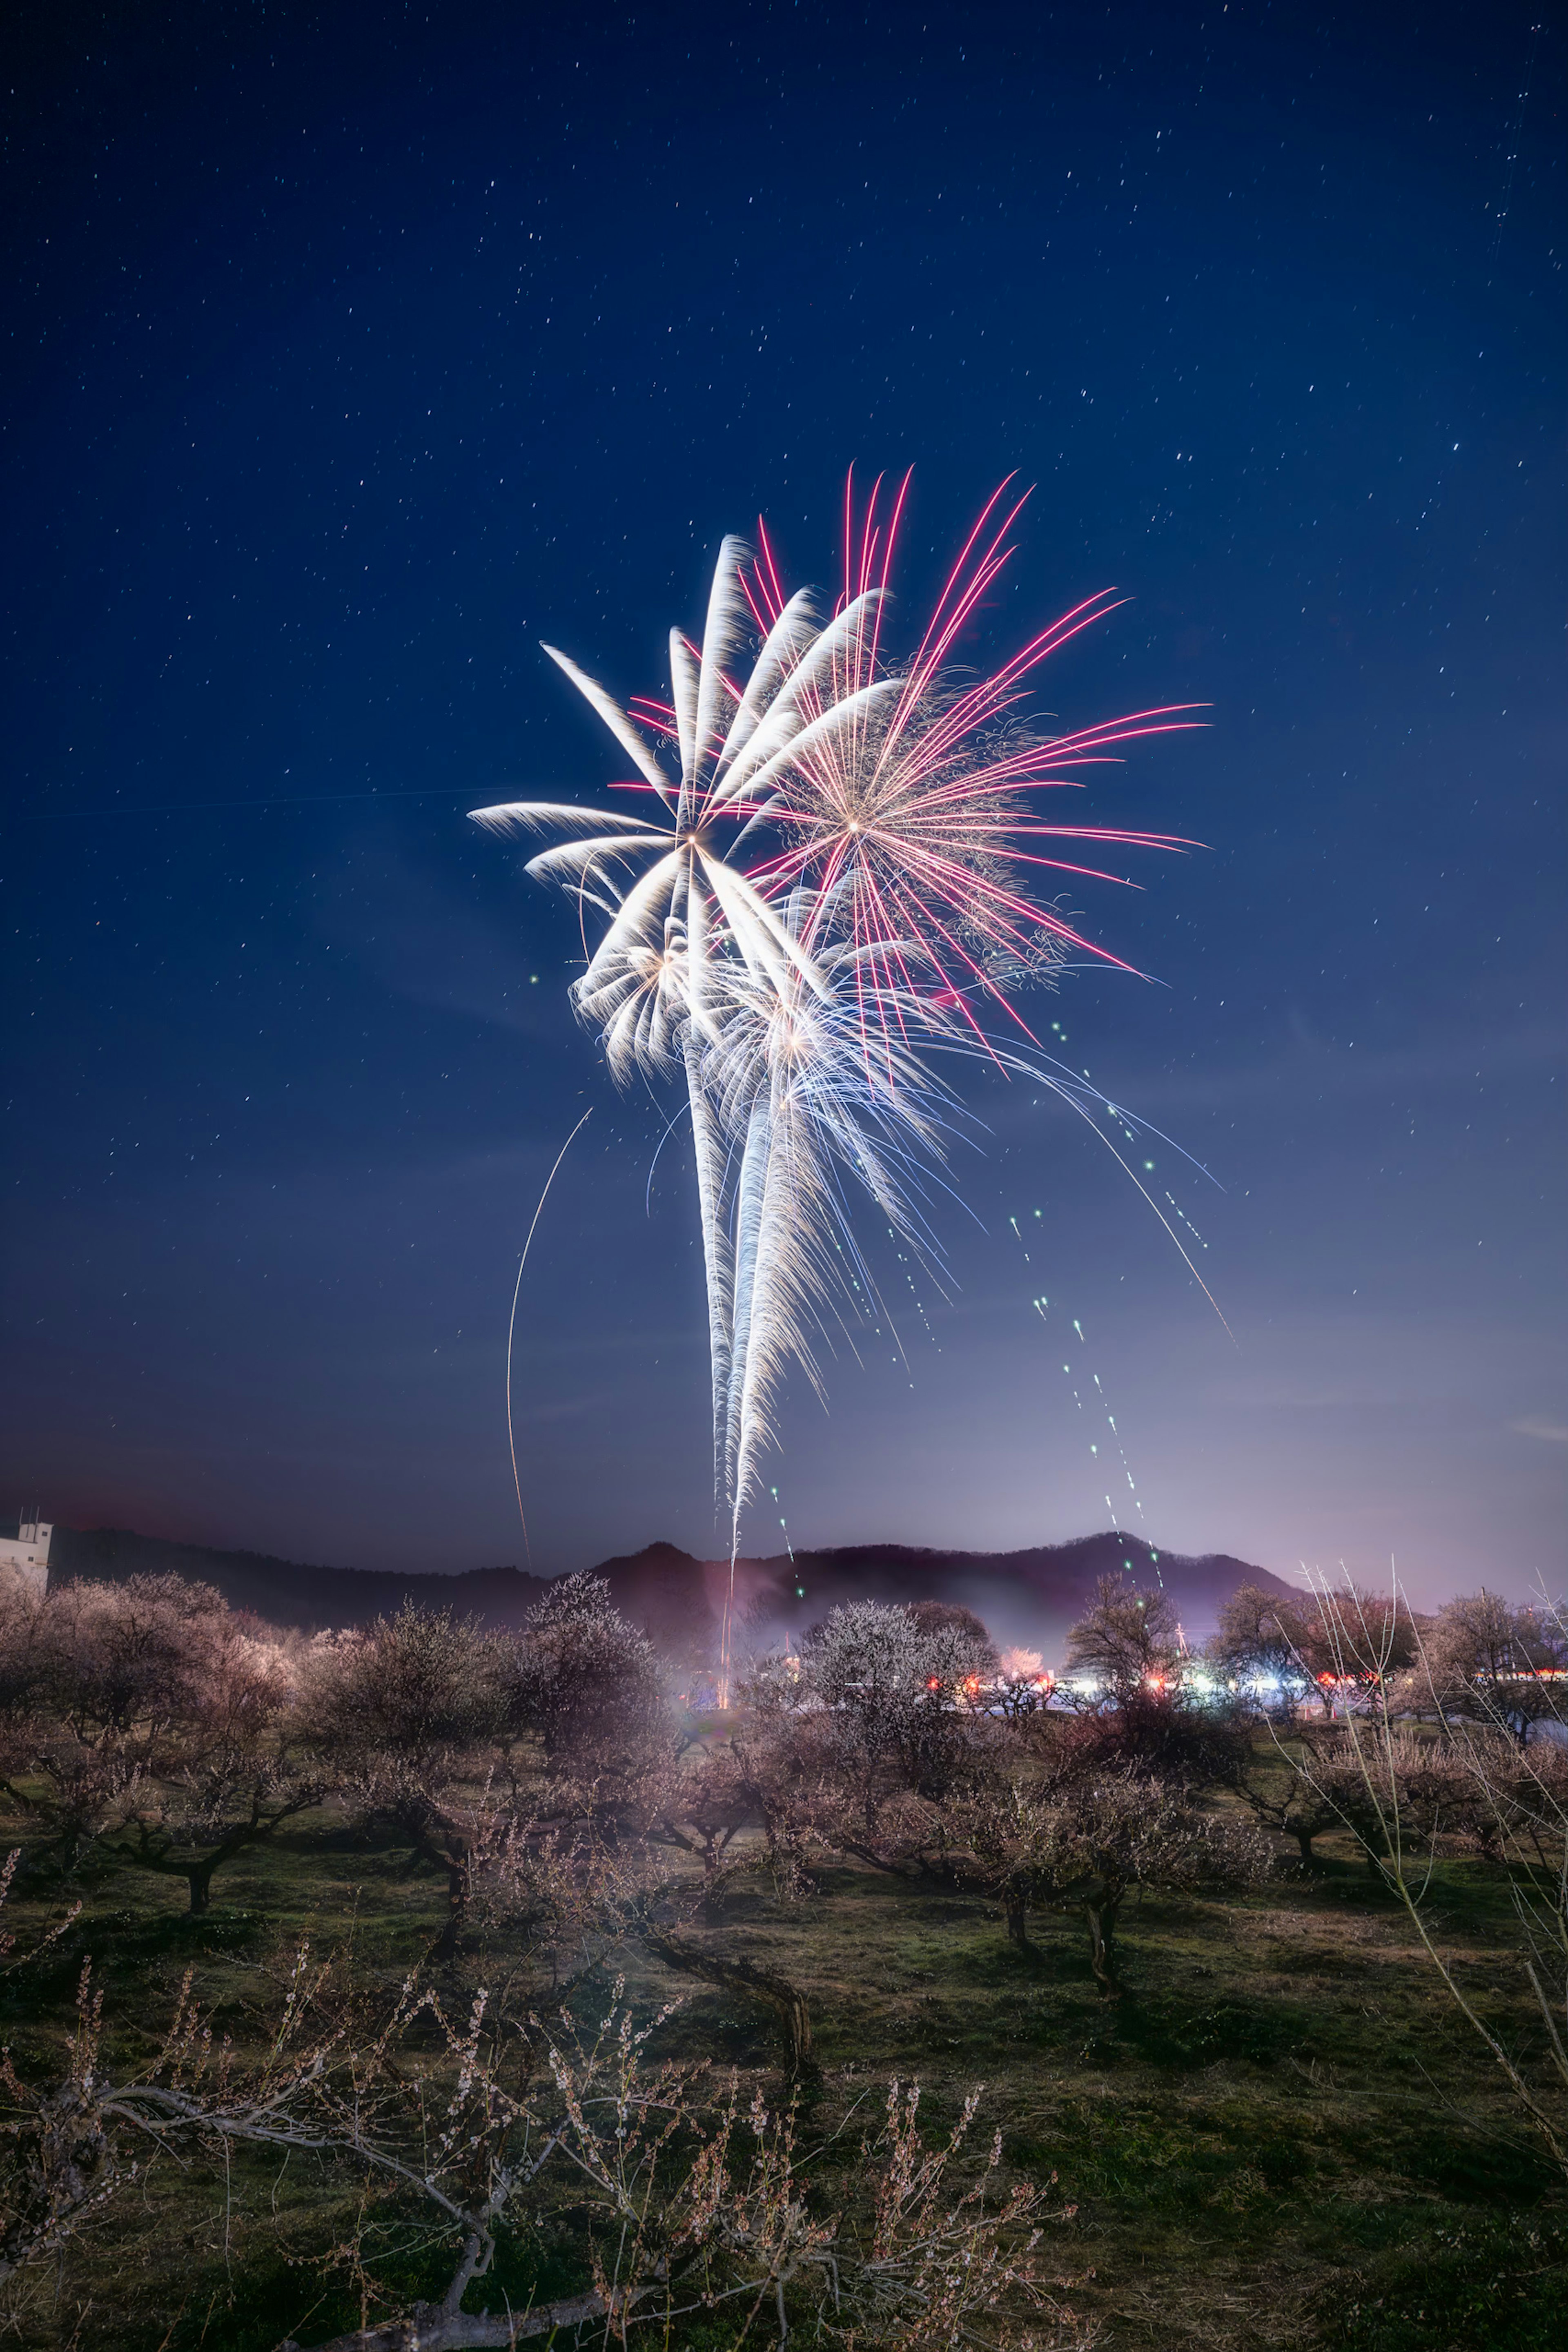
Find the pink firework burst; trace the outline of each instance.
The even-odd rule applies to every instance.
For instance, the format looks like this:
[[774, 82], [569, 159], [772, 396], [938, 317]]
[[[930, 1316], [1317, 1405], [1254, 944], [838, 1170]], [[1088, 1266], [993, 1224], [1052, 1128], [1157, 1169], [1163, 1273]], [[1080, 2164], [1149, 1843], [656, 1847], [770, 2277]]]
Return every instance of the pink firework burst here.
[[[1082, 855], [1112, 846], [1177, 850], [1195, 845], [1176, 836], [1053, 821], [1036, 802], [1040, 790], [1080, 787], [1085, 768], [1113, 760], [1129, 740], [1197, 726], [1191, 704], [1138, 711], [1068, 732], [1047, 732], [1023, 714], [1027, 681], [1048, 657], [1124, 601], [1107, 589], [1068, 610], [990, 674], [972, 681], [955, 673], [954, 653], [962, 634], [1014, 551], [1008, 539], [1026, 499], [1008, 503], [1004, 482], [973, 526], [911, 660], [889, 662], [883, 640], [892, 572], [910, 478], [906, 475], [884, 511], [881, 479], [857, 516], [852, 480], [845, 491], [846, 569], [840, 611], [857, 613], [816, 693], [822, 709], [884, 679], [897, 688], [868, 700], [855, 724], [816, 738], [760, 797], [735, 800], [727, 812], [770, 834], [775, 845], [747, 871], [754, 887], [775, 901], [803, 882], [815, 893], [813, 924], [848, 934], [862, 954], [870, 1028], [887, 1026], [879, 1006], [916, 1001], [980, 1034], [988, 1012], [1032, 1037], [1012, 998], [1017, 986], [1077, 952], [1125, 971], [1133, 968], [1082, 936], [1040, 889], [1048, 877], [1125, 882]], [[759, 556], [741, 577], [759, 628], [770, 628], [786, 602], [765, 529], [759, 527]]]

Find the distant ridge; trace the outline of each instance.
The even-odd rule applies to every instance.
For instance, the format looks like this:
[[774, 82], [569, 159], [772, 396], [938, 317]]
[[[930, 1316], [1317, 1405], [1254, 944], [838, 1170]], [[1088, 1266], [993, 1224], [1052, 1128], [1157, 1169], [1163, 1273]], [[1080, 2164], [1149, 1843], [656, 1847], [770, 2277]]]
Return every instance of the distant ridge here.
[[361, 1622], [399, 1608], [406, 1601], [475, 1613], [496, 1624], [517, 1623], [546, 1588], [547, 1580], [508, 1566], [458, 1572], [414, 1574], [302, 1564], [263, 1554], [187, 1544], [122, 1529], [77, 1530], [57, 1525], [50, 1554], [51, 1585], [79, 1576], [120, 1583], [139, 1573], [168, 1572], [216, 1586], [232, 1606], [308, 1632]]
[[1138, 1585], [1168, 1591], [1191, 1639], [1213, 1631], [1222, 1603], [1240, 1586], [1251, 1583], [1281, 1597], [1296, 1589], [1267, 1570], [1226, 1553], [1192, 1557], [1166, 1551], [1119, 1531], [1108, 1530], [1060, 1544], [991, 1553], [895, 1546], [859, 1546], [795, 1555], [796, 1584], [803, 1587], [812, 1616], [853, 1591], [860, 1596], [881, 1599], [962, 1598], [985, 1619], [994, 1634], [1003, 1640], [1058, 1643], [1090, 1600], [1101, 1576], [1127, 1576]]
[[[1296, 1588], [1267, 1570], [1229, 1555], [1183, 1556], [1112, 1530], [1061, 1544], [996, 1553], [888, 1544], [834, 1548], [737, 1562], [737, 1608], [752, 1638], [766, 1642], [803, 1629], [836, 1604], [854, 1600], [962, 1601], [981, 1614], [998, 1642], [1039, 1649], [1049, 1663], [1059, 1657], [1068, 1626], [1082, 1613], [1101, 1575], [1116, 1575], [1170, 1592], [1189, 1639], [1196, 1643], [1212, 1631], [1224, 1601], [1243, 1583], [1284, 1596]], [[363, 1622], [409, 1601], [473, 1613], [496, 1627], [517, 1627], [549, 1581], [507, 1565], [452, 1573], [415, 1573], [309, 1566], [256, 1553], [183, 1544], [122, 1529], [77, 1530], [56, 1527], [50, 1581], [80, 1576], [119, 1582], [136, 1573], [166, 1571], [217, 1586], [231, 1605], [308, 1632]], [[599, 1564], [620, 1605], [674, 1660], [702, 1664], [712, 1653], [728, 1580], [728, 1561], [705, 1561], [665, 1541]]]

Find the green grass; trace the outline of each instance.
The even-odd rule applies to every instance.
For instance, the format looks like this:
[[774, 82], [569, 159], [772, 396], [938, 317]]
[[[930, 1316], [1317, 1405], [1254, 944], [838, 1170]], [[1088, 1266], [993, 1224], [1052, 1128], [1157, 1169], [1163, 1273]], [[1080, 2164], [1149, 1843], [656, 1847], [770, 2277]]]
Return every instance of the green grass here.
[[[980, 2082], [1010, 2170], [1056, 2179], [1072, 2217], [1052, 2227], [1053, 2257], [1074, 2308], [1100, 2319], [1109, 2347], [1333, 2347], [1333, 2352], [1542, 2352], [1568, 2339], [1568, 2199], [1523, 2133], [1499, 2078], [1414, 1950], [1408, 1927], [1348, 1851], [1325, 1839], [1321, 1864], [1246, 1900], [1130, 1902], [1121, 1934], [1128, 2000], [1111, 2010], [1095, 1996], [1082, 1927], [1071, 1914], [1040, 1916], [1034, 1957], [1015, 1950], [988, 1906], [853, 1870], [826, 1871], [815, 1899], [786, 1913], [747, 1881], [731, 1895], [723, 1929], [697, 1930], [786, 1972], [809, 1990], [822, 2076], [802, 2122], [807, 2139], [859, 2105], [857, 2123], [821, 2173], [823, 2194], [894, 2076], [922, 2080], [925, 2119], [945, 2126]], [[301, 1822], [220, 1878], [210, 1915], [187, 1920], [180, 1885], [124, 1869], [85, 1890], [85, 1911], [41, 1970], [11, 1980], [6, 2032], [24, 2067], [68, 2010], [84, 1958], [104, 1992], [110, 2064], [151, 2050], [188, 1966], [216, 2028], [241, 2042], [256, 2032], [265, 1968], [308, 1935], [319, 1951], [351, 1939], [360, 1967], [393, 1986], [425, 1953], [440, 1917], [440, 1889], [394, 1846], [358, 1843], [328, 1813]], [[322, 2257], [355, 2228], [357, 2193], [340, 2176], [243, 2160], [222, 2195], [166, 2166], [89, 2231], [70, 2259], [15, 2286], [0, 2339], [46, 2351], [110, 2343], [123, 2352], [267, 2352], [290, 2332], [315, 2341], [361, 2315], [352, 2278]], [[1527, 1991], [1508, 1962], [1508, 1894], [1476, 1867], [1440, 1864], [1432, 1899], [1468, 1991], [1511, 2043], [1530, 2044]], [[661, 2055], [709, 2059], [778, 2087], [771, 2021], [731, 1995], [669, 1979], [634, 1952], [625, 1956], [629, 1992], [646, 2004], [684, 1996], [658, 2043]], [[437, 2286], [446, 2255], [415, 2218], [377, 2208], [382, 2273], [412, 2295]], [[515, 2300], [578, 2284], [570, 2243], [504, 2246], [496, 2274]], [[454, 1993], [508, 1962], [505, 1948], [459, 1963]], [[36, 1885], [14, 1908], [24, 1934], [52, 1909]], [[725, 2352], [712, 2328], [689, 2352]]]

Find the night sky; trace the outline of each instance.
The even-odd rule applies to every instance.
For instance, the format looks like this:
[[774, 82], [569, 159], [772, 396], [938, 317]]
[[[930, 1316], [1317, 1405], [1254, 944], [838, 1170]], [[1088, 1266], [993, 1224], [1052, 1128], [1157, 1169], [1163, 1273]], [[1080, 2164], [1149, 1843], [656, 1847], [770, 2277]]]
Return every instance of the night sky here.
[[[661, 1536], [713, 1554], [702, 1272], [687, 1160], [647, 1097], [619, 1097], [567, 1005], [576, 924], [465, 811], [524, 793], [591, 799], [626, 763], [537, 648], [549, 636], [625, 694], [664, 688], [670, 624], [697, 627], [717, 540], [764, 513], [792, 583], [835, 576], [843, 477], [915, 468], [895, 636], [925, 605], [977, 509], [1007, 473], [1034, 485], [1012, 566], [962, 650], [988, 667], [1054, 613], [1113, 583], [1133, 601], [1042, 673], [1035, 705], [1073, 723], [1169, 700], [1210, 704], [1206, 731], [1145, 744], [1096, 776], [1081, 814], [1207, 844], [1126, 865], [1142, 888], [1074, 887], [1086, 928], [1148, 978], [1082, 969], [1037, 1010], [1070, 1060], [1174, 1139], [1150, 1153], [1234, 1339], [1094, 1138], [1016, 1085], [968, 1082], [982, 1132], [957, 1158], [950, 1305], [883, 1255], [909, 1369], [883, 1330], [830, 1366], [831, 1415], [795, 1381], [751, 1548], [879, 1539], [1006, 1548], [1130, 1523], [1169, 1548], [1406, 1579], [1417, 1598], [1560, 1576], [1568, 1425], [1563, 1295], [1563, 26], [1529, 7], [197, 7], [35, 8], [7, 62], [5, 471], [5, 1339], [0, 1507], [330, 1561], [450, 1569], [523, 1558], [506, 1443], [502, 1360], [517, 1257], [546, 1171], [576, 1118], [594, 1107], [542, 1218], [518, 1307], [516, 1400], [535, 1568], [571, 1569]], [[1097, 1375], [1116, 1412], [1135, 1494], [1072, 1395]]]

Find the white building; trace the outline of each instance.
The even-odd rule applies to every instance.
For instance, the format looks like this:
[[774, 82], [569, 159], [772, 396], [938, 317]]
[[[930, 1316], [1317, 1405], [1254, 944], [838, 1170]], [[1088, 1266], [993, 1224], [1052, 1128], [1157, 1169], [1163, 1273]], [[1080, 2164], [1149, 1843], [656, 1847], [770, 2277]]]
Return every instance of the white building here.
[[34, 1518], [21, 1523], [16, 1539], [0, 1537], [0, 1570], [11, 1570], [41, 1598], [47, 1590], [50, 1541], [53, 1530], [52, 1525]]

